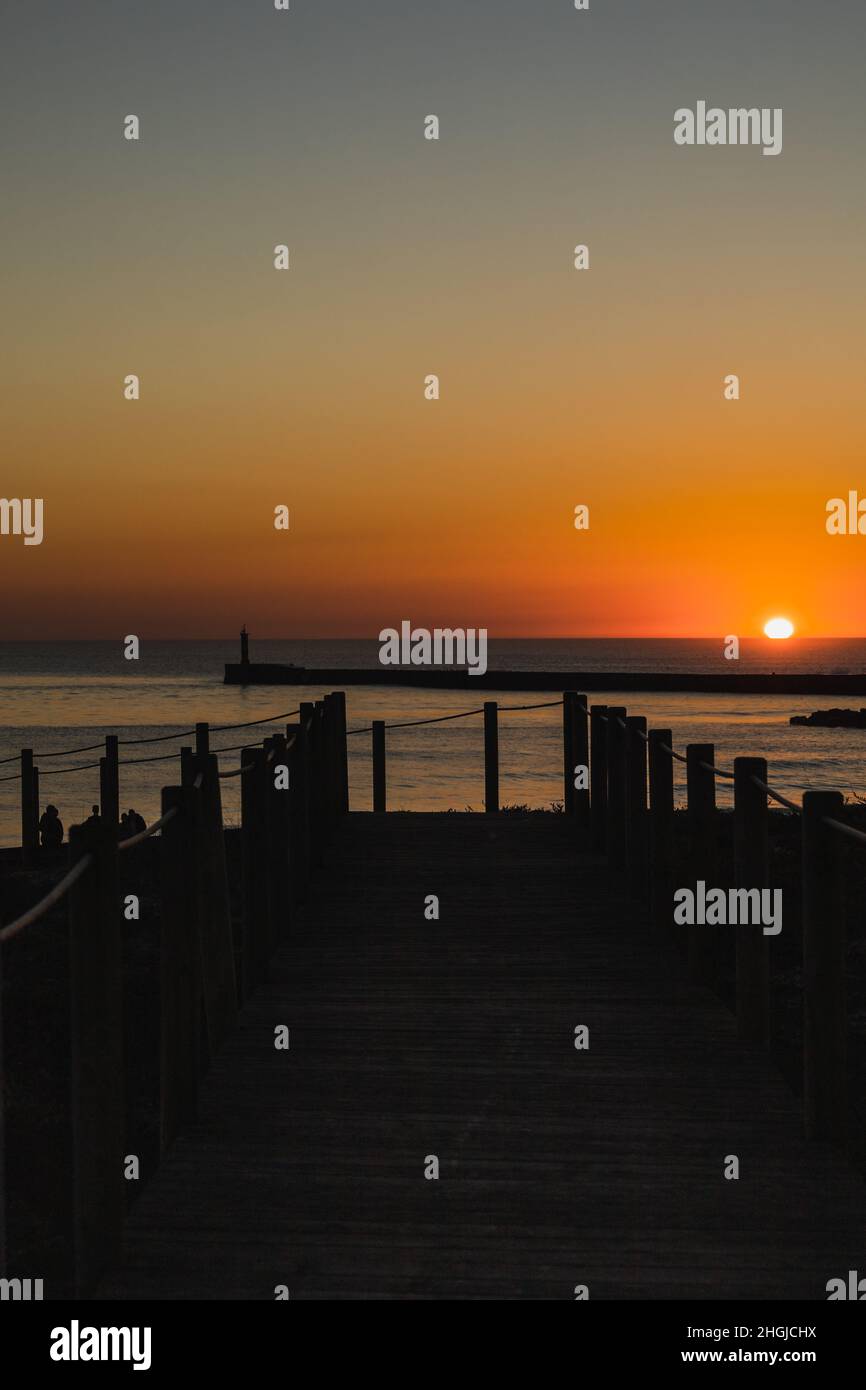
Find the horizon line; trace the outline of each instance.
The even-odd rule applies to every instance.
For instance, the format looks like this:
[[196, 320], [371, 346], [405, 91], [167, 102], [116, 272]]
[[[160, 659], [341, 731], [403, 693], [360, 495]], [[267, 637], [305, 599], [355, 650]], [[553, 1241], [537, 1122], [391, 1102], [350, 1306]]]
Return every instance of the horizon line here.
[[[725, 641], [726, 637], [717, 633], [703, 634], [641, 636], [636, 634], [596, 634], [492, 636], [488, 633], [488, 641], [495, 642], [639, 641], [643, 642], [696, 641]], [[785, 639], [774, 639], [761, 632], [737, 636], [742, 641], [762, 640], [780, 646], [798, 641], [866, 641], [866, 634], [845, 634], [821, 635], [796, 633]], [[249, 633], [252, 641], [318, 642], [380, 642], [379, 636], [283, 636]], [[53, 635], [33, 638], [19, 637], [0, 638], [0, 645], [7, 643], [34, 644], [52, 642], [83, 643], [124, 641], [124, 636], [91, 636], [73, 637]], [[220, 642], [239, 642], [239, 633], [206, 637], [187, 635], [176, 637], [139, 634], [139, 641], [175, 643]]]

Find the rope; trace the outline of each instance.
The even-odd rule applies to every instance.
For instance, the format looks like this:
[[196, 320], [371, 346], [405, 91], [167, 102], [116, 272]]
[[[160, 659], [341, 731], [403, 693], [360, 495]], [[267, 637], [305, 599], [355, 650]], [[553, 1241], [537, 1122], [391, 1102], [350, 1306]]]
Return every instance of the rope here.
[[756, 776], [752, 775], [750, 779], [754, 785], [763, 791], [772, 799], [794, 812], [802, 813], [802, 806], [791, 801], [780, 793], [776, 791]]
[[[520, 706], [498, 706], [498, 712], [503, 713], [549, 708], [563, 705], [563, 700]], [[586, 704], [578, 706], [585, 711], [587, 710]]]
[[668, 753], [675, 759], [683, 763], [687, 763], [687, 757], [676, 752], [673, 748], [666, 744], [661, 744], [660, 746], [663, 751]]
[[39, 770], [40, 779], [49, 776], [77, 772], [83, 770], [89, 770], [100, 766], [100, 762], [95, 762], [87, 765], [77, 765], [70, 767], [60, 769], [46, 770]]
[[[299, 713], [299, 708], [291, 711], [241, 723], [211, 726], [211, 732], [219, 732], [252, 727], [262, 724], [290, 718]], [[134, 746], [173, 740], [195, 735], [195, 727], [178, 732], [133, 739], [118, 739], [120, 746]], [[79, 754], [104, 748], [104, 742], [62, 750], [34, 751], [34, 758], [54, 758]], [[17, 761], [20, 755], [16, 754], [0, 759], [0, 766]], [[10, 778], [1, 780], [14, 780]]]
[[126, 766], [152, 762], [173, 760], [181, 756], [180, 751], [176, 751], [171, 754], [165, 755], [154, 755], [150, 757], [119, 760], [118, 766]]
[[[386, 729], [404, 728], [450, 721], [483, 713], [483, 706], [475, 709], [444, 716], [389, 724], [384, 725]], [[347, 736], [364, 733], [372, 731], [372, 725], [363, 728], [347, 731]]]
[[299, 708], [285, 713], [243, 723], [218, 726], [213, 726], [212, 732], [217, 732], [250, 727], [260, 724], [289, 718], [300, 713]]
[[[122, 767], [162, 761], [171, 761], [181, 756], [179, 749], [171, 754], [163, 755], [157, 755], [141, 758], [119, 760], [118, 766]], [[94, 763], [50, 770], [39, 770], [40, 778], [55, 775], [63, 775], [100, 767], [99, 761]], [[223, 748], [211, 750], [218, 756], [224, 753], [238, 751], [249, 746], [248, 742]], [[10, 780], [20, 780], [20, 773], [13, 776], [0, 778], [0, 782]], [[183, 735], [171, 735], [171, 737], [183, 737]]]
[[448, 721], [473, 716], [483, 712], [483, 706], [475, 709], [454, 714], [433, 718], [389, 724], [385, 726], [387, 729], [410, 727]]
[[855, 840], [856, 842], [866, 844], [866, 833], [844, 823], [829, 817], [823, 817], [822, 822], [849, 838]]
[[220, 779], [232, 778], [252, 770], [255, 766], [255, 764], [245, 764], [237, 769], [230, 771], [219, 772], [218, 775]]
[[[100, 742], [95, 744], [57, 752], [34, 751], [33, 758], [57, 757], [77, 754], [104, 748], [104, 742]], [[12, 761], [10, 759], [3, 761]]]
[[140, 739], [119, 739], [118, 744], [124, 746], [129, 746], [168, 741], [185, 737], [193, 736], [196, 732], [194, 728], [174, 733]]
[[733, 772], [718, 768], [714, 765], [700, 760], [699, 766], [703, 769], [712, 773], [717, 776], [729, 779], [733, 779], [735, 775]]
[[119, 851], [125, 851], [139, 844], [156, 833], [178, 814], [178, 807], [172, 807], [155, 822], [134, 836], [119, 841]]
[[[30, 925], [39, 920], [56, 904], [93, 863], [93, 855], [87, 852], [47, 895], [13, 922], [0, 929], [0, 944], [4, 944]], [[118, 851], [124, 851], [134, 847], [153, 835], [177, 815], [179, 808], [173, 807], [145, 830], [132, 837], [119, 842]], [[201, 787], [203, 778], [200, 772], [192, 785], [197, 789]]]
[[39, 920], [61, 899], [68, 890], [84, 873], [94, 860], [92, 854], [87, 853], [79, 860], [47, 895], [13, 922], [0, 929], [0, 944], [4, 944], [30, 925]]

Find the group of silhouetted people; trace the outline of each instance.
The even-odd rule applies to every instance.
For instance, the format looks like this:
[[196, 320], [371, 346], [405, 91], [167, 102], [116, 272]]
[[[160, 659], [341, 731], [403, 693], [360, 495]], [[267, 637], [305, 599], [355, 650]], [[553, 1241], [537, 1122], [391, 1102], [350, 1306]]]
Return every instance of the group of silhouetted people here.
[[[40, 844], [45, 848], [56, 849], [63, 843], [64, 829], [57, 806], [49, 804], [39, 819]], [[146, 829], [146, 822], [138, 812], [131, 808], [122, 814], [119, 829], [119, 839], [130, 838]], [[89, 826], [98, 823], [101, 819], [99, 806], [93, 804], [90, 815], [84, 823]]]
[[145, 830], [146, 828], [146, 823], [142, 816], [132, 808], [121, 815], [120, 834], [121, 839], [129, 838]]

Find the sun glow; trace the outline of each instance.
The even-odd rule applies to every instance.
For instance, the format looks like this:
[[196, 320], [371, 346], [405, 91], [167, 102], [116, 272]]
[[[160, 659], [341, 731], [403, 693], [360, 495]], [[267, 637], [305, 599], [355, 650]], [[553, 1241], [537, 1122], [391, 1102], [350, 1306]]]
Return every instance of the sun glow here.
[[787, 618], [781, 617], [776, 617], [767, 621], [764, 627], [764, 632], [767, 637], [773, 639], [786, 639], [792, 636], [794, 631], [794, 626]]

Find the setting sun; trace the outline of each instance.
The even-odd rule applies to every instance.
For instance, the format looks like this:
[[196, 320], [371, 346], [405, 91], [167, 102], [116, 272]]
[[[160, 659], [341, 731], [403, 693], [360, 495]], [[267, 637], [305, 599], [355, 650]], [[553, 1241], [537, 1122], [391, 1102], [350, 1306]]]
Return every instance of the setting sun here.
[[794, 629], [793, 625], [787, 618], [781, 617], [776, 617], [769, 620], [764, 627], [764, 633], [768, 638], [777, 639], [787, 639], [793, 635]]

